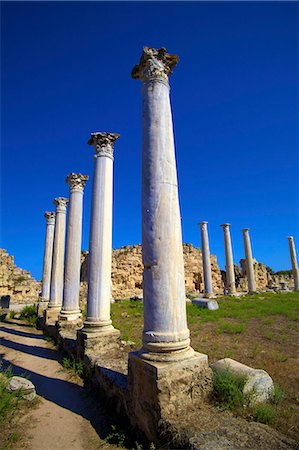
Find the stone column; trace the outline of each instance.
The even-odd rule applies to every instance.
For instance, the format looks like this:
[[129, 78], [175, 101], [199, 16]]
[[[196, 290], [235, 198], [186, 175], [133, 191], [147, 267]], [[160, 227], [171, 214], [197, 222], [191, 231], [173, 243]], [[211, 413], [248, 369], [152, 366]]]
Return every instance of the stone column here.
[[[94, 348], [97, 341], [102, 349], [107, 348], [107, 343], [111, 343], [111, 336], [119, 337], [119, 331], [114, 329], [110, 316], [111, 288], [112, 244], [112, 205], [113, 197], [112, 193], [113, 189], [113, 150], [115, 140], [119, 138], [119, 134], [103, 132], [92, 133], [88, 144], [93, 146], [95, 150], [95, 163], [93, 180], [91, 214], [88, 268], [88, 284], [87, 315], [84, 327], [80, 333], [81, 338], [81, 342], [87, 349], [88, 345]], [[83, 341], [88, 339], [93, 339], [89, 344]], [[105, 343], [105, 336], [108, 336], [107, 341]], [[99, 338], [96, 342], [93, 338]]]
[[83, 195], [84, 187], [89, 177], [85, 175], [72, 173], [67, 176], [66, 181], [70, 188], [70, 198], [67, 228], [64, 280], [63, 303], [59, 318], [60, 325], [66, 324], [74, 326], [78, 326], [82, 325], [81, 319], [82, 315], [79, 306], [80, 273], [81, 265], [81, 252], [82, 230]]
[[256, 284], [254, 272], [253, 261], [252, 252], [249, 234], [249, 228], [245, 228], [242, 230], [244, 242], [244, 246], [246, 262], [246, 272], [248, 284], [248, 293], [254, 293], [256, 290]]
[[61, 308], [63, 295], [63, 286], [64, 264], [65, 237], [66, 215], [66, 206], [69, 200], [65, 198], [59, 197], [54, 199], [53, 203], [56, 205], [56, 215], [53, 250], [51, 279], [50, 296], [46, 317], [46, 322], [55, 322], [58, 318], [58, 314]]
[[[190, 346], [189, 331], [187, 325], [183, 252], [174, 141], [168, 78], [178, 61], [178, 56], [167, 54], [165, 48], [157, 49], [144, 47], [140, 62], [132, 71], [132, 77], [142, 81], [142, 255], [144, 268], [143, 277], [143, 292], [144, 310], [143, 349], [129, 354], [129, 368], [128, 372], [129, 394], [132, 401], [132, 423], [137, 425], [148, 437], [153, 439], [157, 433], [159, 420], [165, 419], [164, 413], [169, 410], [169, 402], [175, 410], [178, 406], [187, 412], [188, 405], [196, 399], [197, 394], [203, 395], [201, 388], [197, 391], [192, 400], [188, 393], [193, 389], [188, 387], [193, 381], [196, 386], [199, 379], [209, 379], [210, 373], [207, 362], [207, 356], [195, 352]], [[169, 401], [176, 398], [177, 405]]]
[[38, 311], [38, 316], [43, 316], [43, 311], [47, 306], [49, 301], [50, 291], [51, 271], [52, 265], [53, 243], [54, 238], [55, 218], [55, 212], [45, 212], [44, 216], [46, 219], [46, 233], [44, 251], [43, 267], [42, 278], [42, 287], [41, 296], [39, 300]]
[[294, 239], [292, 236], [289, 236], [288, 239], [290, 254], [292, 269], [294, 281], [294, 289], [295, 291], [299, 291], [299, 273], [297, 259], [295, 246]]
[[234, 266], [232, 248], [230, 232], [230, 223], [226, 223], [221, 225], [223, 229], [224, 235], [224, 242], [226, 262], [226, 287], [229, 295], [234, 295], [236, 292], [235, 279]]
[[211, 264], [210, 255], [209, 242], [207, 226], [208, 222], [203, 221], [199, 223], [200, 227], [201, 234], [202, 250], [202, 262], [203, 266], [204, 284], [204, 297], [209, 298], [213, 296], [212, 274], [211, 273]]

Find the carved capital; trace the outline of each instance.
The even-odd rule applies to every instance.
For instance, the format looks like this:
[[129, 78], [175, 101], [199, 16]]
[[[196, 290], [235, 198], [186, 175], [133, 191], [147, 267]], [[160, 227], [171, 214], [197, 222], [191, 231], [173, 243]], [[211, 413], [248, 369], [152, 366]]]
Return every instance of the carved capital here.
[[56, 212], [65, 212], [66, 210], [67, 203], [70, 201], [66, 198], [60, 197], [58, 197], [53, 200], [54, 205], [56, 205]]
[[120, 136], [119, 134], [106, 132], [93, 132], [95, 133], [91, 133], [91, 136], [88, 142], [88, 144], [93, 146], [95, 150], [95, 157], [98, 157], [105, 156], [110, 158], [113, 159], [114, 143]]
[[71, 173], [67, 176], [66, 181], [70, 188], [70, 192], [75, 191], [83, 191], [85, 185], [89, 178], [89, 176], [80, 174], [81, 173]]
[[54, 212], [50, 212], [46, 211], [44, 215], [44, 216], [46, 219], [47, 223], [52, 223], [52, 225], [55, 221], [55, 219], [56, 213]]
[[228, 228], [232, 225], [229, 223], [225, 223], [220, 225], [223, 229], [230, 229]]
[[251, 229], [247, 228], [243, 228], [242, 230], [243, 234], [248, 233], [248, 231]]
[[293, 236], [288, 236], [288, 240], [291, 241], [295, 240], [294, 239]]
[[139, 64], [134, 67], [131, 73], [132, 79], [139, 79], [142, 81], [157, 80], [161, 80], [168, 83], [168, 78], [179, 59], [177, 55], [167, 53], [165, 48], [156, 49], [148, 47], [144, 47], [142, 55]]

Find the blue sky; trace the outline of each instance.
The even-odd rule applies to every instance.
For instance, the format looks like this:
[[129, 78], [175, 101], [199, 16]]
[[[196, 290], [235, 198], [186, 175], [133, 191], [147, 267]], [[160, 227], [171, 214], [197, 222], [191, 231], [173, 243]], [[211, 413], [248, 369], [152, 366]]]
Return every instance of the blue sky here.
[[[120, 133], [122, 137], [115, 143], [113, 248], [141, 242], [141, 83], [130, 78], [131, 69], [139, 60], [143, 46], [166, 47], [169, 52], [178, 54], [181, 59], [170, 80], [184, 241], [200, 246], [199, 221], [208, 220], [211, 252], [217, 255], [220, 266], [224, 265], [223, 234], [219, 224], [230, 221], [235, 262], [243, 256], [242, 227], [250, 227], [254, 257], [277, 270], [290, 268], [287, 235], [294, 235], [299, 249], [298, 216], [298, 3], [285, 2], [127, 2], [1, 2], [2, 37], [1, 155], [2, 201], [1, 246], [14, 256], [16, 263], [39, 279], [41, 275], [45, 228], [44, 210], [55, 210], [51, 200], [58, 196], [68, 196], [68, 187], [64, 180], [69, 172], [79, 172], [93, 176], [93, 149], [86, 143], [92, 131], [108, 131]], [[91, 179], [86, 185], [84, 203], [83, 249], [88, 249], [91, 185]]]

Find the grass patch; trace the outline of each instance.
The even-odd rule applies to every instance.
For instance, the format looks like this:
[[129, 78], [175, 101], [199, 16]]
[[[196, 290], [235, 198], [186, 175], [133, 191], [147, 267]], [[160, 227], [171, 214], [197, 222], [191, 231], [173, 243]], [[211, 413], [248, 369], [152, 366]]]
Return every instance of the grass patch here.
[[258, 405], [256, 405], [253, 409], [253, 418], [255, 421], [270, 425], [274, 425], [277, 421], [278, 417], [278, 410], [272, 404], [268, 403], [262, 403]]
[[83, 361], [76, 361], [73, 359], [68, 357], [64, 357], [61, 363], [64, 368], [69, 371], [73, 373], [72, 374], [78, 375], [79, 377], [83, 378], [84, 374], [84, 368]]
[[34, 305], [27, 305], [29, 306], [25, 306], [21, 311], [20, 315], [20, 319], [25, 321], [33, 326], [36, 326], [38, 317], [37, 318], [36, 306]]
[[234, 374], [227, 370], [220, 370], [213, 373], [213, 381], [214, 393], [216, 401], [221, 408], [225, 410], [229, 409], [230, 410], [236, 409], [241, 407], [245, 404], [246, 400], [243, 393], [243, 389], [247, 380], [246, 376]]
[[227, 322], [223, 322], [217, 327], [216, 332], [216, 334], [220, 334], [224, 333], [231, 334], [242, 334], [245, 329], [245, 325], [241, 323], [233, 323]]

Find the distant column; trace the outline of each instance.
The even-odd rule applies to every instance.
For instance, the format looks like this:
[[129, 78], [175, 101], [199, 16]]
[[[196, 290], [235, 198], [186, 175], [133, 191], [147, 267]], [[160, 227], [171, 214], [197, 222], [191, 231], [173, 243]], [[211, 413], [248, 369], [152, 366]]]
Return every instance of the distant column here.
[[254, 272], [252, 253], [251, 244], [249, 234], [249, 228], [245, 228], [242, 230], [244, 242], [244, 246], [246, 262], [246, 270], [248, 285], [248, 293], [254, 293], [256, 290], [256, 284]]
[[210, 255], [209, 242], [207, 226], [208, 222], [204, 221], [199, 223], [200, 227], [201, 234], [202, 252], [202, 262], [203, 266], [204, 284], [204, 297], [208, 298], [212, 296], [213, 294], [212, 276], [211, 271], [211, 264]]
[[48, 308], [59, 311], [61, 309], [63, 294], [63, 286], [64, 264], [65, 237], [66, 217], [66, 206], [69, 200], [65, 198], [59, 197], [54, 199], [53, 203], [56, 205], [56, 216], [54, 238], [53, 254], [52, 265], [51, 282], [50, 293], [50, 298]]
[[59, 318], [61, 322], [65, 321], [79, 324], [78, 320], [82, 317], [79, 305], [80, 273], [81, 263], [82, 220], [83, 204], [83, 195], [84, 187], [89, 177], [78, 173], [72, 173], [67, 176], [66, 181], [70, 188], [70, 198], [67, 228], [64, 280], [63, 303]]
[[91, 214], [89, 252], [87, 314], [86, 320], [82, 331], [92, 336], [96, 333], [109, 334], [116, 332], [112, 324], [110, 316], [111, 286], [112, 252], [112, 222], [113, 158], [114, 142], [119, 138], [119, 134], [103, 132], [96, 132], [91, 134], [88, 144], [93, 146], [95, 150], [95, 162], [93, 182]]
[[226, 286], [229, 295], [234, 295], [236, 292], [235, 279], [234, 266], [232, 248], [230, 232], [230, 223], [226, 223], [221, 225], [223, 229], [224, 235], [224, 242], [226, 261]]
[[42, 283], [41, 302], [49, 302], [50, 292], [51, 270], [52, 266], [53, 244], [54, 239], [55, 219], [55, 212], [45, 212], [44, 216], [46, 219], [46, 234], [44, 252], [43, 268], [42, 279]]
[[295, 245], [294, 240], [295, 239], [291, 236], [288, 237], [289, 246], [291, 261], [292, 268], [294, 281], [294, 289], [295, 291], [299, 291], [299, 273], [297, 259]]

